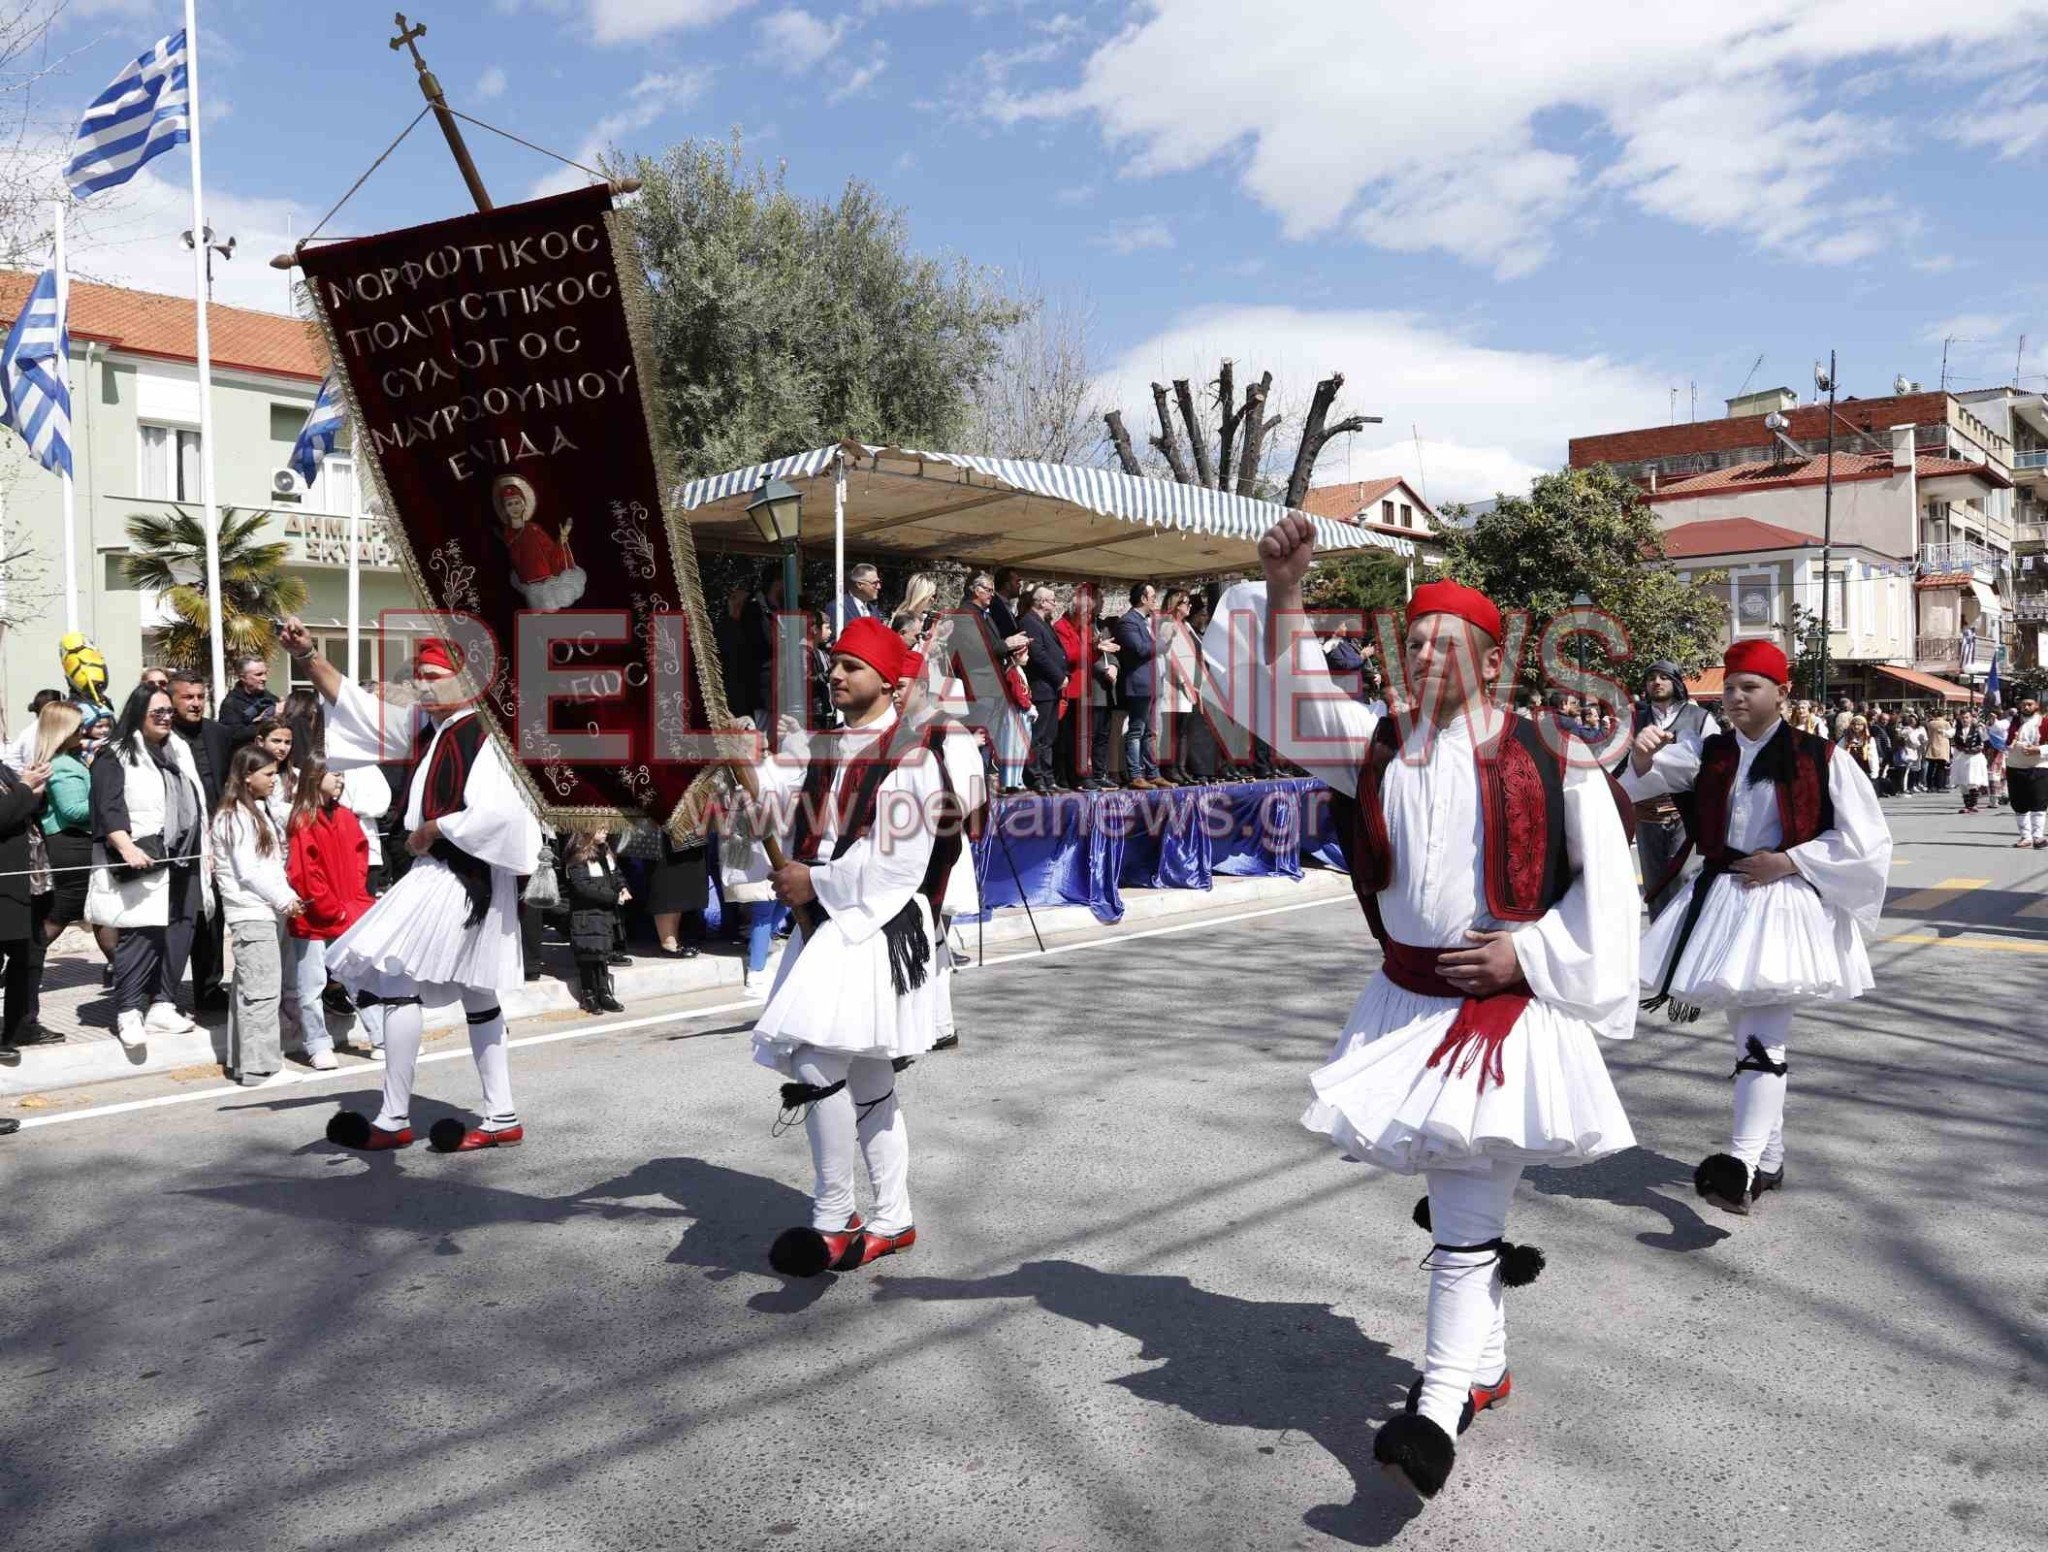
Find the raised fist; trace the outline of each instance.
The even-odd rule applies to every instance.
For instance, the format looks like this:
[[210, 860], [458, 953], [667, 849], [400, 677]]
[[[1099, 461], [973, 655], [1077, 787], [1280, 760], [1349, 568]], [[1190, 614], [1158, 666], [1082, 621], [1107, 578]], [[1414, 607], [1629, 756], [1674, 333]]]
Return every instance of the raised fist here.
[[1298, 587], [1313, 561], [1313, 528], [1309, 519], [1299, 514], [1291, 513], [1272, 526], [1259, 541], [1258, 551], [1263, 573], [1270, 587]]

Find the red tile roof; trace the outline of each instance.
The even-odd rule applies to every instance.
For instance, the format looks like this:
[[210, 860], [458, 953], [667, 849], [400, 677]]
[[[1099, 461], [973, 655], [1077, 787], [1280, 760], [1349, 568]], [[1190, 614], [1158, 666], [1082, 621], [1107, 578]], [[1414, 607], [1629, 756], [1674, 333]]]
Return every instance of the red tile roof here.
[[1698, 521], [1675, 526], [1664, 533], [1663, 541], [1666, 558], [1677, 560], [1717, 555], [1788, 549], [1820, 545], [1822, 541], [1816, 536], [1747, 517], [1732, 517]]
[[[1825, 484], [1829, 459], [1823, 456], [1806, 459], [1754, 460], [1696, 474], [1660, 480], [1655, 491], [1644, 491], [1644, 499], [1653, 503], [1715, 492]], [[2010, 488], [2011, 481], [1987, 465], [1932, 455], [1916, 456], [1916, 472], [1920, 479], [1962, 475], [1975, 476], [1994, 488]], [[1833, 459], [1836, 483], [1887, 478], [1894, 472], [1890, 453], [1837, 453]]]
[[1398, 477], [1315, 487], [1307, 493], [1302, 509], [1312, 515], [1339, 520], [1349, 520], [1403, 484], [1403, 478]]
[[[184, 362], [196, 361], [196, 311], [191, 299], [73, 280], [70, 287], [69, 333], [75, 338], [100, 341], [122, 352]], [[328, 355], [315, 327], [307, 321], [283, 315], [213, 304], [209, 308], [210, 349], [214, 365], [318, 382], [325, 374]], [[0, 270], [0, 320], [16, 318], [36, 278], [34, 273]]]
[[[1746, 416], [1661, 426], [1575, 438], [1569, 441], [1569, 464], [1576, 469], [1604, 463], [1630, 463], [1656, 458], [1768, 445], [1772, 439], [1760, 416]], [[1950, 394], [1935, 392], [1839, 402], [1837, 432], [1851, 426], [1884, 439], [1892, 426], [1946, 424]], [[1826, 438], [1828, 421], [1826, 405], [1799, 406], [1787, 412], [1787, 435], [1798, 442]]]

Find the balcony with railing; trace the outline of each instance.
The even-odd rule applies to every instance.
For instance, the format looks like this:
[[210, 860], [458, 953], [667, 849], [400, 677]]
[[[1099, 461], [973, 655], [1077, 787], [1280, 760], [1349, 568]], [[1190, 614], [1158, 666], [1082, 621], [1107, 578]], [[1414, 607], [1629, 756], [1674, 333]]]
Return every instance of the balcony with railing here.
[[2048, 448], [2016, 450], [2012, 467], [2016, 471], [2037, 471], [2048, 470]]
[[1970, 541], [1951, 541], [1946, 543], [1920, 546], [1918, 561], [1920, 571], [1923, 575], [1969, 573], [1986, 582], [1995, 581], [2005, 567], [2007, 557], [2005, 553], [1992, 547]]

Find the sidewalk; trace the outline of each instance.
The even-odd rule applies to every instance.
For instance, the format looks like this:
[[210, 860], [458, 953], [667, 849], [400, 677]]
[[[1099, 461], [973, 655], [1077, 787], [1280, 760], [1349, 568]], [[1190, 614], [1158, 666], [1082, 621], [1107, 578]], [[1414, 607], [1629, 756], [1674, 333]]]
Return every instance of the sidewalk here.
[[[102, 959], [88, 934], [73, 929], [51, 946], [43, 982], [42, 1023], [68, 1037], [60, 1044], [23, 1048], [19, 1063], [0, 1067], [0, 1100], [47, 1090], [153, 1074], [201, 1075], [220, 1072], [225, 1055], [226, 1015], [214, 1015], [189, 1035], [152, 1037], [146, 1047], [129, 1052], [113, 1037], [114, 997], [101, 983]], [[1039, 908], [1036, 925], [1047, 941], [1115, 937], [1180, 917], [1348, 895], [1349, 879], [1340, 873], [1309, 869], [1302, 879], [1216, 877], [1213, 890], [1125, 890], [1126, 915], [1117, 925], [1102, 925], [1083, 907]], [[737, 992], [744, 980], [737, 946], [720, 940], [691, 961], [645, 958], [613, 971], [617, 994], [628, 1010], [667, 999], [722, 991]], [[539, 980], [506, 989], [501, 1001], [508, 1022], [566, 1013], [581, 1016], [566, 977], [573, 972], [567, 945], [551, 940], [545, 951], [548, 972]], [[981, 928], [972, 923], [956, 928], [955, 937], [972, 957], [984, 941], [990, 954], [1033, 945], [1032, 923], [1021, 909], [1004, 909]], [[459, 1004], [426, 1009], [427, 1034], [455, 1031], [464, 1023]], [[330, 1024], [343, 1037], [341, 1020]], [[763, 975], [773, 977], [775, 960]]]

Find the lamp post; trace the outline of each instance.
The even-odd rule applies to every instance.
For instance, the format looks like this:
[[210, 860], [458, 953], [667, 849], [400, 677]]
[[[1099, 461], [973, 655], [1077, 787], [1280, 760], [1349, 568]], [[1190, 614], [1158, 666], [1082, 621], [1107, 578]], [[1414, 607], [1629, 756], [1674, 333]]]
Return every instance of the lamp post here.
[[781, 552], [785, 611], [794, 611], [799, 607], [797, 549], [801, 526], [801, 493], [781, 479], [772, 479], [764, 483], [755, 499], [744, 509], [765, 543], [778, 546]]
[[1825, 373], [1815, 364], [1816, 390], [1824, 389], [1828, 396], [1828, 405], [1821, 570], [1821, 596], [1819, 661], [1815, 698], [1825, 706], [1827, 699], [1830, 646], [1830, 600], [1831, 584], [1833, 463], [1835, 435], [1836, 369], [1835, 351], [1831, 350]]

